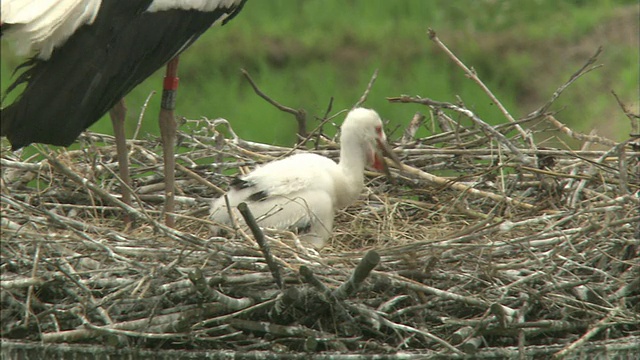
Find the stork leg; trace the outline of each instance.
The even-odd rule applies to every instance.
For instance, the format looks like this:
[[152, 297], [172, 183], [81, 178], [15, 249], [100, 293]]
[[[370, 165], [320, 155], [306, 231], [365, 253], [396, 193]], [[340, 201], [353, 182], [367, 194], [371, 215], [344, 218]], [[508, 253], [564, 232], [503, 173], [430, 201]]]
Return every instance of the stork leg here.
[[176, 223], [173, 214], [175, 206], [175, 162], [174, 151], [177, 125], [174, 116], [175, 104], [179, 79], [177, 76], [178, 55], [167, 64], [166, 73], [164, 80], [160, 114], [159, 121], [163, 150], [165, 181], [165, 221], [166, 225], [172, 227]]
[[[124, 99], [122, 99], [116, 103], [110, 111], [110, 116], [113, 126], [116, 144], [117, 156], [119, 167], [120, 177], [126, 186], [121, 186], [122, 197], [122, 201], [128, 205], [131, 205], [131, 194], [130, 190], [131, 186], [131, 180], [129, 170], [128, 152], [126, 143], [125, 126], [125, 122], [126, 108]], [[131, 219], [128, 214], [125, 214], [123, 219], [126, 226], [131, 223]]]

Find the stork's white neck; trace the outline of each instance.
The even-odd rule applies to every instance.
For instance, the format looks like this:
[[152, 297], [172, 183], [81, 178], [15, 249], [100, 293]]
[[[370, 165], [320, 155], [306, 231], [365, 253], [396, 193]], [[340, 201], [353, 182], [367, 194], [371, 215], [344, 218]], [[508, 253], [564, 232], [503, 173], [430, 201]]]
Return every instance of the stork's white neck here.
[[339, 166], [343, 174], [343, 184], [337, 184], [336, 189], [338, 189], [337, 200], [337, 207], [340, 208], [348, 205], [354, 201], [359, 195], [364, 185], [364, 171], [367, 160], [367, 152], [371, 150], [360, 134], [348, 131], [342, 133], [341, 138], [341, 145]]

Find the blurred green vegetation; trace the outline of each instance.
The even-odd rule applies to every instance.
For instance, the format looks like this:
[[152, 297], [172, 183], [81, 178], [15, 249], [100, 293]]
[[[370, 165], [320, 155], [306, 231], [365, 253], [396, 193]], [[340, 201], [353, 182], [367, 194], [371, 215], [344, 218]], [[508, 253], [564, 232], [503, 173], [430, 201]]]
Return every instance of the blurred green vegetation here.
[[[565, 92], [553, 109], [562, 110], [557, 118], [577, 130], [587, 132], [596, 127], [599, 133], [620, 140], [626, 139], [630, 126], [610, 93], [613, 89], [632, 110], [638, 111], [638, 18], [640, 14], [637, 0], [562, 1], [548, 0], [516, 1], [482, 0], [475, 1], [369, 0], [249, 0], [243, 11], [226, 26], [211, 29], [181, 56], [177, 115], [191, 119], [223, 117], [230, 120], [239, 136], [249, 140], [288, 145], [293, 144], [296, 127], [293, 117], [276, 109], [255, 94], [238, 69], [245, 67], [264, 92], [284, 105], [307, 110], [311, 120], [308, 129], [313, 129], [333, 98], [333, 112], [350, 107], [359, 99], [375, 69], [379, 69], [379, 75], [365, 106], [373, 108], [391, 122], [390, 129], [407, 123], [415, 111], [428, 111], [417, 105], [388, 104], [386, 97], [407, 94], [454, 102], [459, 95], [469, 107], [491, 124], [506, 121], [484, 94], [428, 40], [426, 30], [433, 27], [441, 40], [467, 65], [474, 68], [482, 79], [516, 118], [523, 116], [544, 103], [558, 86], [568, 79], [601, 45], [605, 50], [598, 61], [603, 67], [586, 75]], [[156, 91], [144, 115], [142, 133], [158, 134], [157, 121], [163, 72], [162, 68], [125, 98], [129, 109], [128, 133], [133, 134], [143, 103], [152, 91]], [[21, 60], [10, 54], [10, 47], [3, 41], [1, 71], [3, 92], [11, 81], [11, 73]], [[112, 133], [110, 121], [106, 117], [92, 127], [93, 131]], [[429, 134], [426, 126], [419, 135]]]

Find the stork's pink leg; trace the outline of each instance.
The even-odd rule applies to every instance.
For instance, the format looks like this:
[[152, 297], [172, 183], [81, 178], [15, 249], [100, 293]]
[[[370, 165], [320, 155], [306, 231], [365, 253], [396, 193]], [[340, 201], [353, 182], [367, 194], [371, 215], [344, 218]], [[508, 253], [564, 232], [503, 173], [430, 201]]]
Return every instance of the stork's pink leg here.
[[175, 163], [174, 150], [177, 126], [174, 115], [175, 104], [179, 80], [177, 76], [177, 70], [179, 57], [175, 56], [167, 65], [165, 79], [164, 77], [163, 91], [159, 121], [163, 150], [165, 181], [165, 222], [167, 226], [174, 226], [175, 221], [173, 215], [175, 204]]
[[[131, 196], [130, 189], [132, 184], [129, 171], [128, 152], [126, 143], [125, 126], [124, 127], [126, 112], [126, 108], [124, 99], [122, 99], [116, 103], [110, 111], [110, 116], [113, 126], [116, 144], [117, 156], [119, 166], [120, 178], [126, 185], [121, 186], [122, 197], [122, 201], [128, 205], [131, 205]], [[126, 224], [130, 224], [131, 220], [128, 214], [125, 214], [123, 219]]]

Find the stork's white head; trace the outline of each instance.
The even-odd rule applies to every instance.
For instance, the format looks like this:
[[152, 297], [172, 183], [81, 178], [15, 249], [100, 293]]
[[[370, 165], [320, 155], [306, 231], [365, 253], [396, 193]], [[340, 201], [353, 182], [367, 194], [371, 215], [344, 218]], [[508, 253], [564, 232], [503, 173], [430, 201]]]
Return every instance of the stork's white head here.
[[349, 151], [353, 151], [357, 148], [363, 149], [368, 164], [378, 170], [384, 170], [385, 163], [382, 157], [383, 154], [391, 157], [395, 162], [400, 162], [390, 150], [387, 144], [382, 122], [378, 114], [374, 110], [363, 108], [355, 108], [349, 112], [342, 126], [341, 143], [341, 147], [354, 147]]

